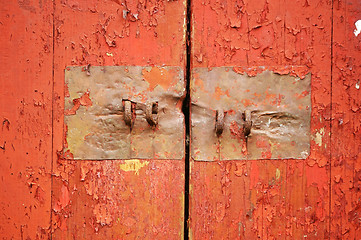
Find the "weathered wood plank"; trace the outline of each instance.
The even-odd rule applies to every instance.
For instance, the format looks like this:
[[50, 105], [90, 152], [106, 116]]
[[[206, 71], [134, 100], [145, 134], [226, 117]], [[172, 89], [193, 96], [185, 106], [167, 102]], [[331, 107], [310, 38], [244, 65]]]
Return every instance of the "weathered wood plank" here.
[[0, 7], [0, 157], [0, 235], [2, 239], [50, 239], [51, 189], [52, 133], [52, 76], [53, 42], [52, 38], [53, 26], [53, 19], [52, 15], [53, 5], [51, 1], [2, 1]]
[[[184, 210], [184, 160], [146, 160], [76, 161], [63, 160], [61, 153], [63, 148], [64, 82], [64, 69], [68, 66], [91, 66], [107, 66], [122, 65], [149, 66], [176, 66], [185, 67], [185, 22], [186, 6], [185, 1], [143, 1], [139, 0], [111, 1], [65, 1], [55, 0], [55, 72], [54, 133], [54, 151], [59, 153], [54, 157], [53, 216], [53, 239], [122, 239], [126, 238], [137, 239], [179, 239], [183, 238]], [[159, 84], [166, 84], [161, 79], [154, 79], [153, 88]], [[91, 100], [92, 93], [88, 93]]]

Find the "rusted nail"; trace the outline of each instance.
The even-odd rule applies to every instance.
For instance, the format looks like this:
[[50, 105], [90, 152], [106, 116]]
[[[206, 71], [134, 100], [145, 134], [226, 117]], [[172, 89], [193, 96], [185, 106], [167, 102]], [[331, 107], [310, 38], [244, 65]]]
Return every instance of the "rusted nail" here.
[[217, 110], [216, 113], [216, 122], [215, 127], [216, 133], [218, 137], [222, 134], [224, 125], [224, 111], [222, 110]]
[[153, 103], [148, 102], [147, 104], [146, 102], [146, 109], [145, 111], [146, 119], [148, 123], [151, 127], [155, 127], [158, 123], [158, 104], [157, 102]]
[[134, 102], [132, 105], [132, 102], [128, 100], [123, 100], [123, 101], [124, 119], [125, 123], [132, 129], [134, 123], [135, 115], [136, 114], [134, 108], [135, 110], [135, 105], [133, 108], [133, 104], [135, 104]]
[[245, 120], [244, 127], [244, 136], [247, 137], [248, 137], [251, 131], [252, 124], [251, 117], [251, 111], [249, 110], [245, 110], [244, 115], [244, 122]]

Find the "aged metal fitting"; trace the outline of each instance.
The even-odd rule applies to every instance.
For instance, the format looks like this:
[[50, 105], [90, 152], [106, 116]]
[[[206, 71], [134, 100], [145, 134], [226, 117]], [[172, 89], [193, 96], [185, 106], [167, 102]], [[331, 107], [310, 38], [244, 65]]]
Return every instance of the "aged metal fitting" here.
[[155, 127], [158, 123], [158, 104], [157, 102], [153, 103], [148, 102], [147, 104], [146, 102], [145, 115], [146, 119], [148, 123], [151, 127]]
[[244, 127], [244, 136], [247, 137], [248, 137], [251, 131], [252, 124], [251, 117], [251, 111], [249, 110], [245, 110], [244, 115], [244, 122], [245, 120]]
[[[310, 150], [310, 124], [312, 104], [311, 97], [311, 73], [306, 74], [302, 79], [291, 73], [295, 69], [304, 69], [296, 66], [288, 66], [284, 69], [290, 70], [290, 74], [283, 74], [259, 67], [245, 68], [234, 66], [207, 68], [206, 67], [193, 68], [191, 76], [191, 101], [192, 105], [191, 118], [191, 156], [196, 161], [236, 160], [281, 159], [304, 159], [308, 157]], [[224, 120], [223, 133], [221, 128], [220, 113], [216, 122], [215, 110], [224, 110]], [[258, 74], [252, 75], [245, 74], [250, 70], [257, 70]], [[214, 94], [209, 93], [222, 94], [216, 98]], [[259, 144], [262, 142], [270, 142], [267, 144]], [[273, 147], [269, 148], [270, 143]]]
[[216, 122], [215, 127], [216, 133], [218, 137], [222, 134], [224, 126], [224, 111], [222, 110], [217, 110], [216, 113]]
[[[124, 119], [125, 123], [132, 129], [134, 123], [135, 115], [135, 106], [133, 108], [133, 105], [131, 101], [129, 100], [123, 100], [123, 101]], [[135, 105], [135, 103], [133, 104]]]
[[[87, 160], [106, 160], [149, 159], [184, 159], [184, 149], [185, 127], [184, 116], [181, 112], [181, 100], [185, 95], [186, 87], [185, 87], [183, 67], [166, 66], [162, 67], [156, 66], [90, 66], [91, 75], [87, 75], [88, 66], [70, 66], [65, 69], [65, 82], [71, 94], [64, 96], [64, 123], [68, 128], [63, 154], [64, 158]], [[167, 87], [161, 87], [154, 89], [149, 87], [159, 73], [163, 74], [162, 81], [167, 82]], [[87, 131], [78, 131], [79, 125], [86, 125]], [[212, 128], [209, 132], [213, 137], [214, 117], [212, 117]], [[85, 103], [75, 105], [74, 101], [80, 101], [80, 97]], [[148, 113], [146, 115], [146, 105], [149, 101]]]

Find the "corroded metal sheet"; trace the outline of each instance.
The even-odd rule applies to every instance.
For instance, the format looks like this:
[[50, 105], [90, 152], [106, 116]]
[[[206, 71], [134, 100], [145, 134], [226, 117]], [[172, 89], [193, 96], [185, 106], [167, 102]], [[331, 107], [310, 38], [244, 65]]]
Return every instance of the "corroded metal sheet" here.
[[[236, 68], [228, 67], [219, 67], [215, 68], [195, 68], [192, 72], [191, 92], [192, 106], [191, 150], [193, 159], [203, 161], [254, 159], [304, 159], [309, 155], [310, 149], [311, 86], [311, 74], [307, 74], [303, 79], [289, 75], [282, 75], [266, 70], [254, 76], [250, 76], [238, 72]], [[217, 111], [225, 113], [222, 122], [224, 126], [221, 134], [217, 136], [215, 128], [217, 121]], [[245, 110], [249, 110], [252, 123], [250, 134], [245, 136], [244, 125], [246, 125]]]
[[[180, 67], [151, 67], [129, 66], [92, 66], [90, 67], [68, 67], [65, 71], [65, 80], [67, 89], [65, 99], [65, 112], [64, 121], [67, 129], [64, 147], [65, 156], [69, 158], [80, 159], [182, 159], [184, 155], [184, 119], [181, 109], [182, 98], [185, 92], [184, 73]], [[146, 119], [146, 106], [150, 103], [157, 103], [157, 126], [151, 126]], [[134, 123], [130, 127], [124, 120], [124, 101], [132, 101]]]

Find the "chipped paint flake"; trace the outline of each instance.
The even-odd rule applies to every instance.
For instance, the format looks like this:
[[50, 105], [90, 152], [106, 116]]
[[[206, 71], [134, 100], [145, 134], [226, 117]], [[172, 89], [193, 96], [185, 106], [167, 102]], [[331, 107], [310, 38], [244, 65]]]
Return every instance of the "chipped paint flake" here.
[[318, 146], [320, 147], [322, 146], [323, 138], [323, 137], [325, 133], [325, 129], [323, 128], [322, 128], [314, 135], [313, 139]]
[[281, 173], [279, 169], [277, 167], [276, 172], [276, 180], [279, 180]]
[[125, 160], [123, 164], [122, 162], [119, 166], [120, 169], [124, 171], [130, 172], [134, 172], [137, 175], [139, 175], [139, 170], [148, 165], [149, 163], [149, 161], [133, 160]]
[[361, 30], [361, 20], [359, 20], [355, 22], [355, 25], [354, 34], [356, 37], [360, 34]]

